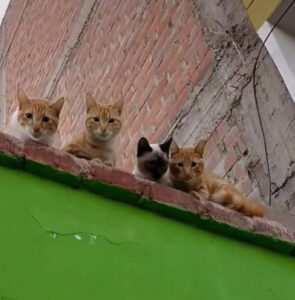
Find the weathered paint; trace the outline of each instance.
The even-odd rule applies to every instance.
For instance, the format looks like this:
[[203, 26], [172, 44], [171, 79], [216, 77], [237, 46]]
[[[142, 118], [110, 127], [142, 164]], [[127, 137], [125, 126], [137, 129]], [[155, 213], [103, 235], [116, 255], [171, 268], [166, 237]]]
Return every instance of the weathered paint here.
[[247, 13], [248, 11], [249, 17], [254, 26], [257, 31], [263, 23], [268, 19], [277, 6], [281, 1], [282, 0], [255, 0], [253, 3], [252, 0], [243, 0], [243, 2], [246, 8], [248, 8]]
[[64, 186], [20, 171], [0, 167], [0, 187], [1, 191], [0, 210], [0, 235], [1, 239], [0, 258], [0, 299], [20, 299], [25, 300], [46, 299], [113, 299], [207, 299], [291, 299], [295, 292], [295, 262], [293, 258], [214, 234], [137, 208], [123, 203], [117, 202], [83, 191]]

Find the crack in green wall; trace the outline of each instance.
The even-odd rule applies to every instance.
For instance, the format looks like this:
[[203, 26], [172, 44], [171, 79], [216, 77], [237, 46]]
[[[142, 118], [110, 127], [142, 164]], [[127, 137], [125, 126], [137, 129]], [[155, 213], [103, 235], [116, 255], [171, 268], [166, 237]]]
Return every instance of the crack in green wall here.
[[118, 186], [108, 184], [95, 179], [91, 180], [85, 179], [82, 175], [78, 176], [56, 169], [52, 166], [9, 154], [0, 152], [0, 163], [5, 166], [12, 168], [21, 169], [31, 173], [72, 187], [78, 189], [83, 189], [107, 198], [138, 206], [138, 207], [159, 213], [161, 214], [201, 228], [255, 244], [283, 253], [295, 256], [295, 248], [293, 243], [282, 240], [276, 239], [270, 236], [255, 232], [241, 229], [212, 219], [207, 217], [200, 216], [190, 211], [171, 205], [161, 203], [153, 199], [147, 199], [144, 195], [140, 195], [129, 190]]
[[170, 299], [237, 299], [241, 300], [245, 299], [291, 299], [295, 293], [295, 262], [293, 258], [251, 245], [211, 233], [120, 202], [113, 201], [84, 191], [75, 189], [20, 171], [0, 167], [0, 187], [1, 191], [0, 210], [0, 296], [10, 299], [33, 300], [124, 299]]

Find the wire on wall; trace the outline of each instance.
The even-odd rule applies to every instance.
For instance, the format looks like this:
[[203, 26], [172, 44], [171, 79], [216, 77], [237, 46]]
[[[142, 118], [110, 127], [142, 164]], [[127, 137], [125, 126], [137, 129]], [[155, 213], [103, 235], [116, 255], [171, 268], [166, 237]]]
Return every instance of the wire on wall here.
[[[279, 23], [287, 13], [292, 6], [295, 2], [295, 0], [293, 0], [284, 11], [275, 23], [263, 42], [255, 60], [252, 76], [253, 78], [252, 84], [253, 82], [253, 88], [255, 104], [261, 129], [262, 134], [266, 161], [268, 175], [269, 191], [269, 207], [271, 204], [272, 199], [271, 182], [271, 174], [269, 160], [269, 155], [266, 140], [265, 133], [261, 117], [261, 114], [259, 109], [257, 97], [256, 74], [258, 62], [258, 60], [267, 40]], [[253, 0], [249, 5], [248, 7], [255, 1]]]
[[248, 5], [246, 8], [247, 11], [250, 7], [251, 7], [255, 0], [252, 0]]

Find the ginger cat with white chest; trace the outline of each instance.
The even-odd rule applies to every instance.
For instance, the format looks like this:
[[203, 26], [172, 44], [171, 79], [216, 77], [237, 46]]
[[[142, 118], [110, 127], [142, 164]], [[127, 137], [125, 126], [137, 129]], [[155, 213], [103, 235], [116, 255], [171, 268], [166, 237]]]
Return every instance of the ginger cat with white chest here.
[[91, 160], [111, 166], [115, 165], [115, 139], [122, 127], [121, 116], [123, 105], [123, 98], [122, 98], [112, 105], [102, 105], [96, 102], [96, 101], [91, 94], [87, 93], [86, 98], [87, 115], [84, 132], [65, 147], [65, 151], [77, 157]]
[[204, 141], [199, 142], [195, 147], [187, 148], [179, 148], [177, 144], [173, 141], [170, 147], [170, 158], [169, 171], [167, 174], [168, 179], [173, 187], [190, 193], [202, 201], [211, 201], [232, 209], [249, 216], [264, 216], [265, 212], [263, 206], [258, 203], [248, 199], [231, 184], [220, 178], [207, 170], [204, 166], [203, 155], [206, 142]]
[[52, 145], [55, 140], [60, 138], [57, 131], [59, 122], [59, 116], [64, 103], [64, 98], [61, 98], [53, 103], [46, 100], [36, 99], [30, 99], [20, 88], [17, 93], [18, 107], [11, 116], [7, 129], [7, 133], [14, 136], [23, 142], [32, 141], [47, 145]]

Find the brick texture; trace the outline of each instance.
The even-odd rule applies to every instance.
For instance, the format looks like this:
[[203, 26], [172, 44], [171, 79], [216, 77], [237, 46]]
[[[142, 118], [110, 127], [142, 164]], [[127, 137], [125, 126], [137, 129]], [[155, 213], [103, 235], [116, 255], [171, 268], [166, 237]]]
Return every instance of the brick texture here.
[[257, 185], [254, 178], [251, 178], [247, 169], [246, 157], [248, 150], [241, 136], [241, 133], [236, 125], [230, 126], [227, 121], [222, 120], [213, 131], [208, 139], [204, 154], [207, 168], [223, 178], [236, 185], [237, 188], [247, 196], [257, 200], [261, 199]]
[[2, 26], [4, 31], [5, 43], [5, 48], [3, 62], [6, 73], [6, 92], [8, 113], [15, 109], [16, 103], [15, 99], [17, 87], [20, 86], [32, 97], [40, 97], [63, 49], [64, 43], [68, 39], [70, 30], [81, 6], [82, 1], [78, 0], [69, 1], [65, 0], [56, 1], [29, 1], [26, 6], [22, 0], [12, 0], [6, 17]]
[[[213, 60], [213, 55], [209, 50], [198, 25], [190, 0], [176, 1], [164, 0], [152, 1], [132, 0], [123, 1], [109, 0], [97, 1], [85, 22], [73, 48], [52, 88], [54, 98], [64, 96], [67, 100], [61, 117], [60, 132], [64, 144], [83, 129], [85, 114], [84, 100], [86, 92], [90, 92], [104, 103], [110, 103], [123, 94], [125, 101], [122, 134], [118, 140], [117, 155], [118, 166], [130, 171], [134, 164], [134, 152], [139, 137], [146, 136], [153, 142], [159, 142], [171, 128], [180, 111], [188, 99], [190, 89], [196, 85]], [[15, 97], [17, 86], [21, 86], [32, 96], [43, 95], [49, 79], [62, 58], [62, 53], [84, 3], [82, 0], [55, 0], [31, 1], [25, 6], [21, 0], [11, 0], [11, 5], [3, 25], [8, 44], [14, 30], [9, 51], [4, 61], [7, 75], [6, 90], [8, 114], [14, 109], [16, 104]], [[21, 19], [19, 11], [24, 11]], [[19, 22], [19, 26], [15, 29], [15, 23]]]

